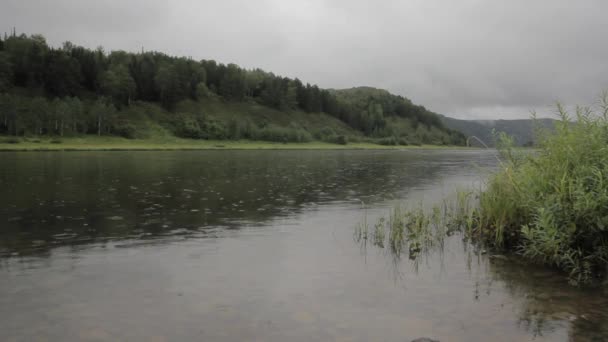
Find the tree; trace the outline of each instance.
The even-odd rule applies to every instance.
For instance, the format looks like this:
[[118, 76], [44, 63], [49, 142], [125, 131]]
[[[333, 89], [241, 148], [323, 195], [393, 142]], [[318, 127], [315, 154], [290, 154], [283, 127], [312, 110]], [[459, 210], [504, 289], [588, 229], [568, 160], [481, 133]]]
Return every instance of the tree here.
[[283, 97], [284, 97], [282, 80], [278, 78], [273, 75], [268, 75], [264, 80], [261, 86], [260, 99], [263, 104], [267, 106], [279, 109], [282, 109], [284, 100]]
[[16, 112], [16, 103], [15, 96], [8, 94], [4, 94], [0, 93], [0, 133], [12, 134], [16, 134], [15, 130]]
[[64, 135], [64, 128], [68, 121], [70, 117], [70, 106], [66, 101], [56, 98], [53, 102], [52, 106], [54, 114], [54, 132], [59, 133], [60, 137]]
[[128, 106], [136, 93], [136, 86], [135, 82], [129, 73], [126, 66], [119, 64], [117, 65], [113, 65], [102, 75], [102, 89], [105, 95], [109, 96], [117, 107]]
[[297, 97], [297, 90], [296, 86], [294, 82], [287, 78], [286, 77], [283, 81], [285, 88], [284, 99], [283, 104], [283, 108], [292, 110], [297, 108], [298, 104]]
[[196, 91], [196, 99], [199, 100], [204, 98], [208, 98], [210, 96], [210, 92], [205, 83], [204, 82], [200, 82], [197, 86]]
[[219, 93], [225, 98], [231, 100], [242, 100], [246, 93], [246, 87], [245, 78], [240, 68], [234, 64], [229, 64], [220, 82]]
[[13, 77], [12, 64], [11, 64], [7, 54], [3, 52], [0, 52], [0, 93], [7, 91], [12, 87], [13, 81]]
[[[82, 87], [93, 92], [97, 92], [100, 88], [102, 69], [103, 64], [105, 64], [105, 56], [94, 51], [89, 50], [82, 47], [77, 47], [65, 44], [64, 47], [64, 51], [70, 55], [70, 57], [77, 61], [80, 68]], [[69, 48], [69, 50], [65, 50]]]
[[154, 79], [157, 90], [159, 91], [161, 104], [166, 108], [170, 109], [174, 106], [178, 99], [176, 91], [179, 85], [175, 70], [172, 65], [168, 64], [164, 64], [160, 66], [160, 67]]
[[202, 60], [201, 63], [206, 72], [206, 84], [209, 89], [216, 89], [216, 90], [220, 88], [220, 83], [223, 73], [224, 66], [220, 67], [214, 60]]
[[315, 85], [311, 87], [311, 86], [307, 85], [307, 88], [310, 94], [309, 103], [309, 112], [322, 112], [323, 110], [321, 103], [321, 98], [320, 89]]
[[152, 53], [145, 53], [144, 55], [132, 56], [129, 66], [129, 70], [136, 84], [137, 96], [140, 99], [146, 101], [159, 101], [159, 95], [155, 80], [157, 69], [157, 63]]
[[84, 116], [83, 105], [80, 99], [76, 97], [73, 97], [66, 100], [69, 107], [68, 111], [71, 130], [74, 133], [78, 133], [78, 125], [83, 126], [83, 133], [87, 132], [86, 131], [86, 120], [83, 120]]
[[[308, 112], [323, 112], [333, 116], [365, 134], [374, 136], [401, 135], [422, 125], [421, 132], [431, 132], [433, 141], [448, 141], [454, 135], [443, 126], [437, 115], [403, 97], [393, 95], [383, 90], [363, 87], [340, 91], [324, 90], [315, 85], [303, 84], [300, 80], [283, 77], [258, 69], [246, 70], [234, 64], [223, 65], [211, 60], [194, 61], [190, 58], [173, 57], [159, 52], [133, 53], [122, 51], [104, 52], [103, 48], [89, 49], [67, 42], [59, 49], [50, 48], [42, 35], [13, 35], [0, 40], [0, 95], [8, 93], [0, 109], [0, 133], [18, 134], [27, 133], [63, 135], [70, 132], [121, 134], [129, 137], [136, 128], [129, 121], [133, 116], [121, 118], [111, 115], [117, 108], [125, 112], [134, 113], [141, 109], [126, 110], [133, 100], [160, 103], [165, 109], [174, 110], [177, 103], [185, 99], [195, 100], [220, 95], [227, 101], [241, 101], [247, 98], [280, 111], [301, 110]], [[199, 126], [217, 132], [210, 135], [225, 137], [225, 120], [218, 120], [217, 124], [207, 124], [201, 121]], [[149, 110], [156, 120], [166, 120], [171, 127], [176, 116], [166, 118], [160, 111]], [[232, 123], [232, 136], [240, 136], [239, 132], [252, 131]], [[393, 124], [392, 116], [401, 118], [399, 125]], [[51, 104], [46, 99], [54, 99]]]
[[91, 119], [95, 121], [96, 132], [99, 137], [103, 132], [107, 130], [108, 124], [108, 118], [115, 112], [115, 108], [110, 104], [108, 102], [105, 98], [101, 97], [93, 103], [89, 111]]
[[82, 78], [80, 72], [80, 67], [75, 59], [73, 59], [62, 50], [50, 50], [46, 59], [44, 75], [44, 86], [49, 95], [60, 97], [77, 95], [81, 87], [80, 84]]
[[32, 133], [40, 135], [44, 133], [50, 133], [52, 125], [52, 112], [48, 101], [42, 97], [36, 97], [31, 100], [22, 101], [18, 107], [17, 113], [20, 125], [19, 134]]
[[22, 87], [32, 87], [36, 88], [43, 86], [43, 75], [45, 68], [45, 54], [49, 50], [44, 39], [36, 36], [29, 38], [24, 35], [17, 36], [13, 35], [4, 42], [4, 50], [8, 55], [13, 68], [14, 78], [14, 85]]
[[175, 70], [178, 83], [178, 88], [176, 89], [177, 97], [181, 99], [187, 98], [196, 99], [197, 93], [197, 87], [199, 83], [206, 81], [206, 71], [200, 64], [188, 59], [180, 58], [173, 61], [173, 66]]
[[253, 97], [260, 96], [261, 90], [262, 85], [265, 78], [269, 75], [260, 69], [254, 69], [256, 70], [246, 71], [245, 74], [245, 83], [247, 92], [246, 96]]

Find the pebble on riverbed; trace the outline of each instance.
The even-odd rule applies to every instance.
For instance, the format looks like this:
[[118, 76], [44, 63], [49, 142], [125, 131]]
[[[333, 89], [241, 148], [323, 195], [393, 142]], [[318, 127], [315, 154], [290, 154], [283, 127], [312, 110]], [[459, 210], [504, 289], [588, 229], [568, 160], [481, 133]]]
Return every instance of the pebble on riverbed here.
[[418, 338], [411, 341], [412, 342], [441, 342], [438, 340], [434, 340], [429, 338], [423, 337], [422, 338]]

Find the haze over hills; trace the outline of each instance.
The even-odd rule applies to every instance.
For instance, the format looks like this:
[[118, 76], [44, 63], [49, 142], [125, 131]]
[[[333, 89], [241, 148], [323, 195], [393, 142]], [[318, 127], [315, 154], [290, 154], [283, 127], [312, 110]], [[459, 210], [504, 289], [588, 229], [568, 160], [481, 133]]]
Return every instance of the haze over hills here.
[[[513, 137], [514, 143], [518, 146], [531, 146], [534, 142], [534, 132], [537, 127], [544, 128], [553, 129], [556, 120], [547, 118], [531, 119], [495, 120], [464, 120], [452, 118], [442, 115], [440, 115], [441, 120], [445, 126], [451, 129], [459, 131], [466, 135], [467, 138], [476, 137], [488, 146], [492, 147], [495, 146], [495, 140], [492, 131], [503, 132]], [[474, 139], [468, 139], [472, 146], [480, 146], [482, 144]]]

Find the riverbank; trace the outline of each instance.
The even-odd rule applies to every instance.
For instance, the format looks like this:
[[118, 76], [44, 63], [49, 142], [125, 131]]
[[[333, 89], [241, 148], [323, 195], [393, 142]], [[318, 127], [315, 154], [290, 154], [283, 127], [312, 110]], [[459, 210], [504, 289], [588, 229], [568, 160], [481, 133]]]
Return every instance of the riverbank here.
[[166, 150], [220, 150], [224, 149], [235, 150], [370, 150], [375, 149], [379, 150], [386, 149], [469, 149], [462, 146], [415, 145], [405, 146], [390, 146], [368, 143], [350, 143], [343, 145], [316, 141], [303, 143], [278, 143], [272, 142], [240, 140], [236, 141], [230, 140], [199, 140], [174, 138], [152, 139], [127, 139], [118, 137], [96, 136], [89, 136], [85, 137], [31, 138], [0, 137], [0, 151], [91, 151]]
[[562, 271], [573, 285], [605, 284], [608, 276], [608, 171], [608, 156], [606, 152], [608, 125], [608, 93], [600, 99], [598, 110], [578, 111], [572, 116], [561, 105], [557, 107], [561, 120], [556, 122], [554, 131], [538, 130], [535, 138], [538, 144], [535, 154], [520, 153], [512, 148], [514, 140], [503, 133], [498, 135], [500, 158], [499, 167], [491, 173], [481, 188], [470, 188], [456, 192], [454, 199], [446, 198], [429, 211], [422, 208], [395, 208], [388, 219], [383, 219], [373, 226], [363, 223], [357, 228], [356, 235], [360, 241], [367, 241], [368, 235], [378, 247], [390, 246], [391, 251], [398, 255], [404, 251], [412, 259], [441, 244], [444, 238], [458, 231], [475, 243], [494, 254], [516, 254], [531, 262]]

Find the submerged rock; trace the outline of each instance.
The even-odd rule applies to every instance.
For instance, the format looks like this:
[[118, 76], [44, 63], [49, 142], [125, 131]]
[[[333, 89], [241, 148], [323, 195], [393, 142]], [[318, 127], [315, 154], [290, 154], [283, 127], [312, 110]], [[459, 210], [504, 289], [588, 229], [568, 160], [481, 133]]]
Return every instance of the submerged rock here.
[[424, 337], [420, 337], [422, 338], [418, 338], [411, 341], [412, 342], [441, 342], [438, 340], [436, 340]]

